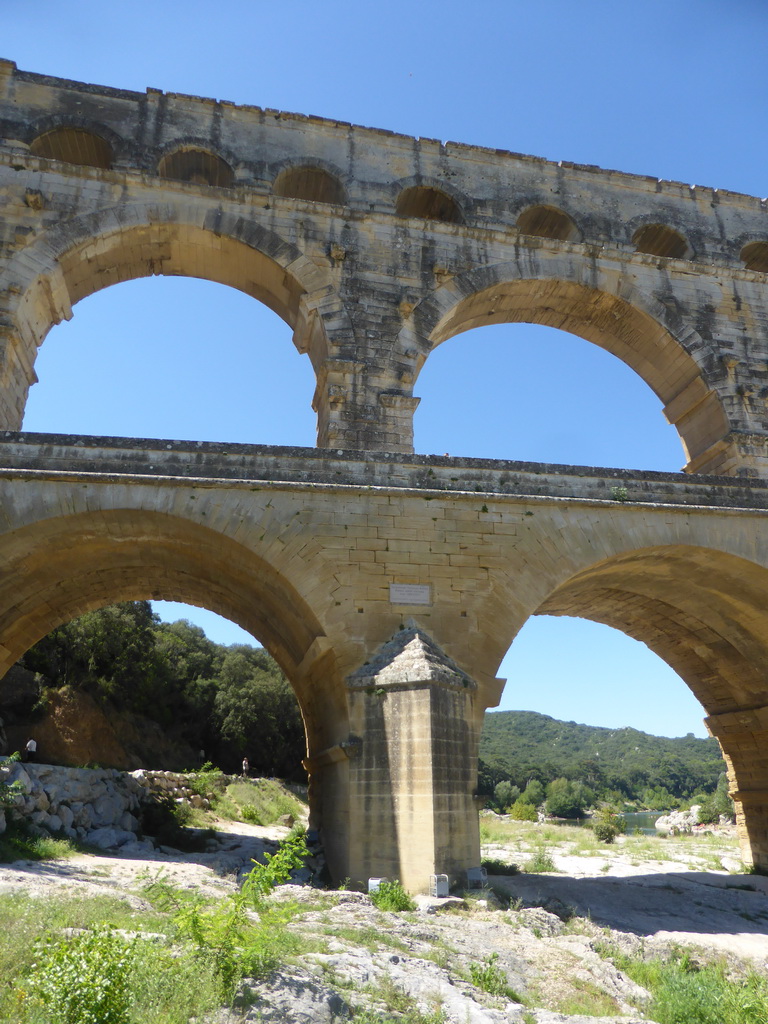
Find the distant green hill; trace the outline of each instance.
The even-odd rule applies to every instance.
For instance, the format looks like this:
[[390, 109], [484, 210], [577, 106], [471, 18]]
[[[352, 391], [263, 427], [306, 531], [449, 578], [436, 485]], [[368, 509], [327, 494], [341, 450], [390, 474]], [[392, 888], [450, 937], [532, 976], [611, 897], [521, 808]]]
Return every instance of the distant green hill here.
[[575, 780], [581, 779], [597, 791], [616, 790], [631, 798], [638, 798], [644, 790], [662, 787], [677, 797], [686, 797], [704, 791], [712, 791], [725, 767], [717, 741], [713, 738], [701, 739], [690, 734], [680, 738], [657, 737], [631, 728], [611, 729], [560, 721], [539, 713], [524, 710], [486, 713], [480, 748], [480, 774], [482, 791], [489, 792], [497, 782], [506, 779], [523, 788], [532, 777], [545, 783], [562, 776]]

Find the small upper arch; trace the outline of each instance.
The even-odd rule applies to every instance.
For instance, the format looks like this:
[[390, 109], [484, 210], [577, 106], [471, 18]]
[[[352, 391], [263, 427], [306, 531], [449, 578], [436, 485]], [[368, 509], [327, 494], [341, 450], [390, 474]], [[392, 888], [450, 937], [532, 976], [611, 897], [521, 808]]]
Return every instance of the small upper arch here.
[[395, 203], [395, 211], [398, 216], [458, 224], [464, 223], [464, 215], [457, 199], [444, 189], [430, 183], [419, 182], [401, 187]]
[[277, 196], [305, 201], [323, 203], [331, 205], [346, 205], [347, 199], [346, 188], [338, 174], [315, 162], [311, 163], [292, 164], [280, 170], [273, 181], [272, 193]]
[[740, 253], [740, 258], [744, 265], [745, 269], [762, 273], [768, 273], [768, 240], [762, 239], [758, 239], [749, 242], [742, 247]]
[[524, 208], [517, 218], [516, 225], [521, 232], [528, 235], [563, 241], [581, 241], [582, 235], [574, 220], [566, 213], [558, 207], [548, 204], [535, 204]]
[[688, 240], [681, 232], [667, 224], [659, 222], [644, 223], [635, 230], [632, 236], [632, 242], [638, 252], [660, 257], [690, 260], [693, 256], [693, 249]]
[[161, 177], [196, 184], [230, 188], [234, 181], [234, 172], [232, 166], [220, 156], [207, 147], [194, 143], [186, 143], [177, 146], [164, 154], [157, 163], [157, 174]]
[[60, 161], [76, 165], [107, 169], [111, 168], [114, 158], [114, 146], [103, 131], [96, 131], [91, 127], [76, 123], [62, 123], [39, 129], [31, 140], [29, 148], [32, 154], [42, 158]]

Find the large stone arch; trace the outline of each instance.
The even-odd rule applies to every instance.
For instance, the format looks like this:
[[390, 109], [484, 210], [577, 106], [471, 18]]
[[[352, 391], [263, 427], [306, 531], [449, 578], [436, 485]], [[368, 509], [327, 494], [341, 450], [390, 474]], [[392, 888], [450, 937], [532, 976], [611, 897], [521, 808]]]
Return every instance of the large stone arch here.
[[326, 657], [321, 681], [323, 694], [317, 692], [318, 678], [311, 670], [315, 654], [327, 646], [323, 627], [297, 588], [274, 566], [247, 547], [217, 531], [178, 516], [132, 508], [119, 508], [46, 518], [2, 536], [0, 546], [0, 675], [38, 640], [59, 625], [102, 605], [123, 600], [171, 600], [207, 608], [232, 620], [259, 639], [279, 663], [294, 688], [305, 720], [309, 751], [324, 749], [345, 734], [345, 694]]
[[[764, 826], [768, 816], [768, 683], [764, 669], [768, 661], [768, 567], [723, 550], [680, 543], [657, 545], [616, 553], [572, 574], [558, 585], [535, 610], [536, 614], [576, 616], [607, 624], [646, 644], [679, 674], [706, 709], [708, 729], [719, 739], [728, 768], [731, 790], [735, 801], [745, 863], [768, 864], [768, 841]], [[621, 685], [621, 668], [617, 668], [617, 685]]]
[[308, 354], [317, 375], [327, 360], [329, 347], [352, 338], [352, 325], [333, 284], [331, 272], [304, 255], [299, 248], [265, 227], [219, 207], [170, 201], [117, 204], [52, 226], [16, 255], [9, 268], [7, 323], [14, 325], [2, 331], [5, 342], [0, 377], [2, 427], [16, 429], [20, 426], [29, 385], [35, 382], [34, 363], [37, 349], [52, 326], [72, 316], [72, 306], [81, 299], [115, 283], [146, 276], [163, 275], [197, 277], [233, 287], [267, 305], [292, 328], [295, 347]]
[[732, 428], [722, 400], [707, 377], [714, 359], [706, 344], [672, 302], [666, 304], [656, 295], [664, 292], [662, 271], [649, 270], [650, 276], [659, 275], [654, 288], [639, 289], [618, 264], [612, 271], [580, 257], [530, 250], [513, 263], [497, 264], [453, 277], [415, 307], [400, 336], [400, 349], [412, 362], [415, 377], [421, 371], [431, 351], [447, 339], [476, 327], [502, 323], [524, 322], [540, 324], [568, 331], [604, 348], [626, 363], [648, 384], [664, 404], [665, 417], [677, 427], [690, 470], [716, 472], [725, 464], [723, 451]]

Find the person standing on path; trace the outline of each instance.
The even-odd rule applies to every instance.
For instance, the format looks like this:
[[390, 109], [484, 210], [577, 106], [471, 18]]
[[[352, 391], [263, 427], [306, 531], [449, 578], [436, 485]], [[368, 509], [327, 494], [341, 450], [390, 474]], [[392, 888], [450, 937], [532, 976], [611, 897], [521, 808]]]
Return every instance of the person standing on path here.
[[35, 762], [37, 757], [37, 742], [31, 737], [29, 737], [25, 746], [25, 760], [28, 762]]

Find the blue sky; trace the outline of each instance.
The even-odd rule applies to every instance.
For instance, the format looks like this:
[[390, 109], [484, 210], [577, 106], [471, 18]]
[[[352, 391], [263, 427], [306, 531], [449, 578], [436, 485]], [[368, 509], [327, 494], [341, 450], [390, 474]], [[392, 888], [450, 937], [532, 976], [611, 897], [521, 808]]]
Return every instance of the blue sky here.
[[[407, 3], [295, 2], [290, 5], [234, 0], [219, 9], [209, 3], [134, 0], [130, 5], [46, 0], [1, 0], [0, 54], [27, 70], [140, 91], [150, 87], [336, 118], [417, 135], [473, 143], [766, 196], [768, 192], [765, 115], [768, 109], [767, 6], [759, 0], [645, 0], [640, 5], [586, 0], [489, 0]], [[25, 429], [284, 444], [314, 445], [313, 378], [307, 359], [295, 353], [287, 326], [254, 300], [225, 287], [197, 281], [155, 278], [109, 288], [77, 305], [73, 320], [53, 330], [42, 348], [25, 421]], [[573, 336], [538, 326], [490, 327], [449, 340], [431, 357], [417, 384], [416, 451], [663, 470], [680, 469], [683, 450], [648, 387], [617, 359]], [[510, 680], [501, 704], [597, 725], [632, 726], [665, 735], [704, 734], [701, 709], [679, 678], [642, 645], [602, 626], [578, 620], [538, 618], [524, 626], [499, 672]], [[242, 639], [235, 627], [201, 611], [158, 606], [164, 617], [190, 616], [220, 643]], [[467, 346], [478, 372], [466, 375]], [[453, 414], [459, 401], [471, 411], [460, 420]]]

